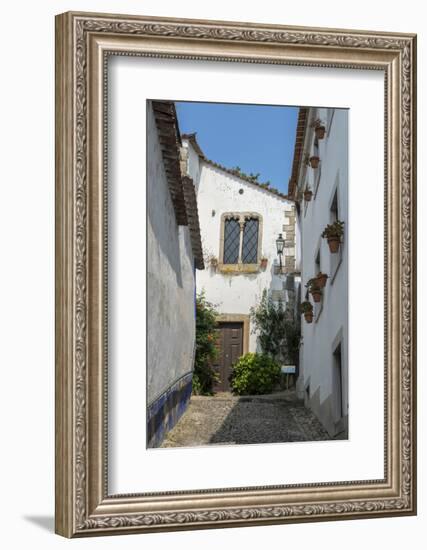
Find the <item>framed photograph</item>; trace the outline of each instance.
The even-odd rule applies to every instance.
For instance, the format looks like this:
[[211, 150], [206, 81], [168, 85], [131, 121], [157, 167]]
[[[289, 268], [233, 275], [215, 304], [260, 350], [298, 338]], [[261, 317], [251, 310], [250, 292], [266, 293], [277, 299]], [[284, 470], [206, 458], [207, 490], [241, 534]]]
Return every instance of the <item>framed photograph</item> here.
[[407, 515], [416, 514], [416, 214], [416, 134], [416, 35], [69, 12], [56, 17], [56, 533], [69, 537]]

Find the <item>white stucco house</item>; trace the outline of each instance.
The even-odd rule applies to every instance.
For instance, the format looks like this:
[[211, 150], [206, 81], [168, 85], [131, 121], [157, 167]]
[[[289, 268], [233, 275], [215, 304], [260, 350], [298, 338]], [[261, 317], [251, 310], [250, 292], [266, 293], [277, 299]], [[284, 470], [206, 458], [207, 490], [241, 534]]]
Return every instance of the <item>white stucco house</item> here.
[[[292, 174], [289, 185], [288, 195], [295, 200], [297, 208], [297, 224], [301, 236], [299, 253], [301, 260], [301, 301], [310, 301], [313, 307], [313, 319], [310, 324], [301, 317], [302, 344], [300, 348], [300, 369], [297, 387], [300, 397], [304, 397], [306, 405], [312, 409], [332, 437], [348, 438], [348, 252], [347, 237], [349, 229], [348, 220], [348, 111], [344, 109], [329, 109], [301, 108], [299, 112]], [[337, 253], [331, 253], [325, 238], [321, 236], [326, 226], [337, 220], [344, 221], [344, 233]], [[321, 289], [320, 302], [315, 302], [305, 286], [309, 280], [316, 277], [320, 271], [328, 276], [326, 286]], [[322, 125], [325, 131], [322, 137]], [[320, 133], [315, 129], [320, 126]]]
[[180, 149], [182, 144], [173, 102], [147, 101], [147, 322], [147, 447], [156, 447], [160, 445], [165, 435], [175, 424], [186, 409], [191, 393], [195, 346], [195, 270], [204, 268], [198, 217], [195, 188], [190, 178], [181, 172]]
[[[195, 183], [205, 266], [205, 270], [197, 272], [197, 292], [204, 291], [207, 299], [214, 304], [219, 312], [220, 352], [217, 367], [220, 376], [219, 391], [228, 391], [230, 367], [240, 356], [249, 351], [258, 351], [257, 336], [253, 331], [250, 315], [250, 309], [258, 303], [265, 288], [274, 301], [282, 301], [285, 305], [291, 298], [294, 302], [299, 280], [296, 252], [299, 246], [299, 237], [295, 222], [296, 216], [295, 205], [285, 195], [265, 184], [261, 183], [235, 169], [229, 169], [206, 158], [197, 141], [195, 134], [182, 135], [183, 149], [182, 156], [188, 174]], [[276, 246], [276, 241], [281, 233], [285, 242], [282, 267], [279, 267]]]

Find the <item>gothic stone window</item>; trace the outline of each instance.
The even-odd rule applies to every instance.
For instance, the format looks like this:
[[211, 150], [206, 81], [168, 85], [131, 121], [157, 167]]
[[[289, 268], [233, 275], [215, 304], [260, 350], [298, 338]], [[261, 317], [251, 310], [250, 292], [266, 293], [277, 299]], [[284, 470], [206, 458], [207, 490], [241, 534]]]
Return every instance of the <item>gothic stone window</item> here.
[[246, 264], [257, 263], [258, 259], [258, 242], [259, 222], [258, 218], [252, 218], [252, 217], [245, 220], [243, 231], [242, 244], [242, 256], [241, 254], [242, 263]]
[[224, 245], [223, 264], [234, 264], [238, 263], [239, 259], [240, 249], [240, 225], [239, 220], [234, 218], [224, 220]]
[[244, 270], [249, 266], [253, 266], [257, 265], [260, 259], [261, 229], [261, 215], [254, 213], [227, 213], [222, 216], [220, 261], [221, 259], [224, 266], [234, 266]]

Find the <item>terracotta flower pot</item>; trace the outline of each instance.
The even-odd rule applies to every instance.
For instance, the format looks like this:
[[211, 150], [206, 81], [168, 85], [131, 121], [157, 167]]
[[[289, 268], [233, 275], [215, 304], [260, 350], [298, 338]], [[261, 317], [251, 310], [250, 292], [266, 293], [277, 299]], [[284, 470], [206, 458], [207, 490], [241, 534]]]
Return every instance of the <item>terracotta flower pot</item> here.
[[320, 289], [316, 289], [311, 291], [310, 292], [313, 298], [314, 302], [319, 303], [321, 300], [322, 293], [321, 293]]
[[318, 156], [311, 156], [309, 160], [310, 164], [310, 165], [313, 169], [317, 169], [319, 165], [320, 160]]
[[313, 319], [313, 313], [312, 311], [308, 311], [304, 313], [304, 317], [307, 323], [312, 323]]
[[340, 243], [340, 237], [334, 236], [330, 236], [332, 237], [328, 237], [327, 240], [329, 247], [331, 253], [337, 253], [339, 249]]
[[321, 125], [315, 128], [315, 134], [318, 140], [324, 139], [325, 133], [325, 127]]
[[313, 195], [312, 191], [304, 191], [304, 199], [306, 202], [310, 202], [312, 198], [312, 193]]
[[316, 278], [318, 286], [322, 289], [323, 288], [326, 286], [327, 278], [329, 277], [325, 274], [323, 273]]
[[266, 259], [261, 259], [261, 266], [264, 270], [266, 268], [268, 263], [268, 259], [264, 258]]

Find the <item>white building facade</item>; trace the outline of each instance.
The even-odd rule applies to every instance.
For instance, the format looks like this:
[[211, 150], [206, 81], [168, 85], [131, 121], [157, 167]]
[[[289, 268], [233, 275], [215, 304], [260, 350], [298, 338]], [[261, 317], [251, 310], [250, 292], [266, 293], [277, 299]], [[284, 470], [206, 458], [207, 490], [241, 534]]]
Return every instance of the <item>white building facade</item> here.
[[[304, 397], [306, 405], [312, 409], [332, 437], [348, 438], [348, 248], [347, 244], [348, 226], [348, 111], [344, 109], [326, 109], [300, 108], [298, 123], [293, 170], [288, 193], [297, 202], [297, 224], [300, 230], [301, 284], [301, 301], [310, 301], [313, 307], [313, 319], [311, 324], [301, 317], [300, 371], [297, 386], [300, 397]], [[321, 236], [326, 226], [337, 220], [344, 222], [344, 232], [337, 253], [331, 253], [326, 239]], [[316, 278], [320, 271], [328, 276], [325, 287], [321, 289], [320, 302], [315, 302], [305, 286], [310, 279]], [[316, 130], [316, 126], [325, 127], [324, 135]], [[316, 168], [316, 157], [319, 161]]]
[[[295, 225], [296, 212], [295, 205], [279, 192], [255, 181], [243, 174], [226, 168], [206, 159], [197, 142], [194, 135], [183, 136], [184, 155], [188, 172], [194, 181], [196, 190], [205, 269], [197, 273], [197, 292], [203, 291], [207, 299], [214, 304], [219, 312], [220, 356], [217, 364], [221, 380], [218, 390], [229, 390], [228, 377], [231, 365], [242, 355], [250, 351], [260, 351], [250, 317], [250, 309], [258, 304], [265, 289], [274, 302], [282, 301], [284, 305], [291, 299], [295, 301], [295, 289], [299, 279], [296, 273], [296, 251], [299, 237]], [[276, 241], [281, 233], [285, 243], [280, 272], [276, 247]]]

